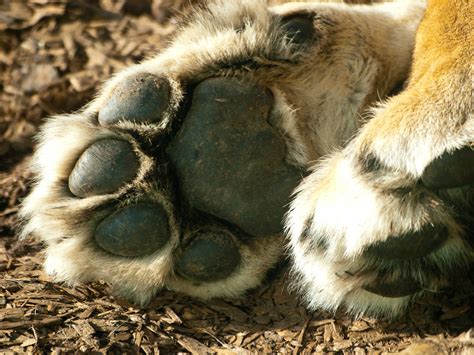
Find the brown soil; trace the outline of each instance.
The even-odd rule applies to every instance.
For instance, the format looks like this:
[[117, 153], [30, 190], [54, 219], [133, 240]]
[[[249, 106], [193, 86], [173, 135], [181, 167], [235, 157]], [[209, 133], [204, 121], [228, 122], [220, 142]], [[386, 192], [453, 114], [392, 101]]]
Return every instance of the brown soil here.
[[283, 268], [277, 278], [240, 300], [203, 302], [170, 292], [162, 292], [147, 309], [140, 309], [110, 296], [109, 285], [100, 282], [72, 288], [53, 283], [42, 271], [42, 245], [33, 239], [19, 241], [15, 233], [18, 205], [27, 192], [31, 177], [26, 169], [32, 149], [32, 137], [44, 118], [51, 115], [76, 109], [90, 99], [100, 83], [113, 73], [157, 51], [175, 27], [170, 4], [177, 8], [178, 1], [103, 0], [99, 1], [71, 0], [43, 1], [1, 1], [0, 9], [0, 353], [47, 352], [79, 352], [106, 351], [156, 353], [192, 352], [201, 353], [291, 352], [382, 353], [405, 351], [409, 353], [474, 353], [474, 285], [469, 276], [457, 278], [450, 288], [416, 304], [407, 316], [395, 322], [379, 321], [368, 318], [353, 320], [345, 315], [320, 312], [309, 313], [298, 302], [297, 298], [286, 291], [287, 270]]

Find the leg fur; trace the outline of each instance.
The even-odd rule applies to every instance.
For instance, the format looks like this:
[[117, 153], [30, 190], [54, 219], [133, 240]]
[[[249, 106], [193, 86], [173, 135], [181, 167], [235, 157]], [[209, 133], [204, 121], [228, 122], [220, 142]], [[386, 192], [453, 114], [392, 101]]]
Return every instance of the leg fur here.
[[[468, 44], [473, 41], [471, 20], [474, 11], [467, 1], [430, 1], [424, 20], [418, 29], [412, 74], [406, 90], [374, 110], [374, 116], [347, 147], [316, 166], [310, 176], [300, 185], [288, 216], [287, 223], [295, 271], [300, 277], [299, 286], [310, 306], [334, 309], [342, 305], [355, 314], [397, 315], [403, 311], [415, 295], [435, 291], [443, 285], [451, 272], [462, 270], [473, 257], [473, 252], [466, 241], [464, 219], [457, 218], [461, 214], [472, 217], [472, 186], [474, 176], [470, 167], [474, 162], [472, 151], [474, 139], [474, 118], [472, 108], [472, 67]], [[452, 190], [462, 188], [464, 192], [456, 194]], [[440, 196], [451, 196], [449, 200], [443, 200]], [[443, 192], [448, 187], [452, 193]]]

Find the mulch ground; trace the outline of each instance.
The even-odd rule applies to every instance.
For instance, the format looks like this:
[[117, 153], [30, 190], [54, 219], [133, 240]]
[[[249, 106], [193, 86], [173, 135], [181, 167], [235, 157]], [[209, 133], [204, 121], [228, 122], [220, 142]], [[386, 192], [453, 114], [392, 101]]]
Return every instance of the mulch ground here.
[[451, 287], [430, 298], [419, 301], [407, 316], [397, 321], [378, 321], [368, 318], [353, 320], [343, 314], [308, 313], [286, 289], [287, 270], [284, 266], [274, 279], [240, 300], [220, 300], [202, 302], [171, 292], [161, 292], [151, 306], [141, 309], [111, 297], [109, 285], [100, 282], [71, 288], [52, 282], [42, 271], [42, 245], [33, 239], [19, 241], [16, 235], [18, 205], [27, 192], [31, 177], [26, 169], [33, 146], [32, 138], [41, 122], [48, 116], [77, 109], [92, 97], [100, 83], [113, 73], [148, 56], [164, 45], [175, 27], [173, 12], [178, 6], [176, 1], [103, 0], [99, 1], [71, 0], [47, 1], [43, 0], [7, 1], [0, 2], [0, 353], [47, 352], [87, 352], [174, 353], [178, 352], [209, 353], [259, 352], [270, 353], [329, 352], [359, 354], [401, 352], [426, 354], [445, 353], [474, 353], [474, 281], [468, 276], [454, 280]]

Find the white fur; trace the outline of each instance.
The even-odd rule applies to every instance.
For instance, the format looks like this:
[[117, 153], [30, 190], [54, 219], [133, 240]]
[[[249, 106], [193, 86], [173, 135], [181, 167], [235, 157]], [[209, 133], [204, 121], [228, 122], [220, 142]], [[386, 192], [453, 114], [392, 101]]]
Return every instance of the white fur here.
[[282, 236], [275, 235], [275, 236], [262, 237], [253, 239], [249, 244], [240, 244], [241, 261], [238, 267], [230, 276], [223, 280], [201, 284], [195, 283], [176, 276], [168, 281], [167, 285], [169, 289], [186, 293], [186, 294], [203, 299], [208, 299], [218, 297], [222, 297], [233, 298], [241, 296], [244, 291], [252, 289], [260, 285], [269, 270], [280, 260], [283, 250], [283, 241]]

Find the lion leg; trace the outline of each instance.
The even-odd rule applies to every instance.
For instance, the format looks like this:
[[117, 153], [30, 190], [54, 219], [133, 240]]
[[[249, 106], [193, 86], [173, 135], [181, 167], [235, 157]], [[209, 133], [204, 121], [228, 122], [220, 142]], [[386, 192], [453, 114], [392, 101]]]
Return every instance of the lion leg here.
[[467, 221], [472, 218], [474, 210], [474, 118], [472, 104], [472, 60], [468, 43], [473, 43], [472, 19], [473, 7], [463, 0], [445, 1], [431, 1], [417, 34], [412, 74], [406, 90], [374, 110], [374, 116], [348, 146], [316, 166], [309, 177], [300, 185], [287, 220], [294, 268], [299, 277], [298, 285], [310, 306], [332, 309], [342, 306], [357, 316], [364, 313], [393, 316], [400, 314], [414, 297], [427, 292], [437, 292], [455, 273], [466, 269], [468, 262], [473, 260], [473, 251], [467, 240]]

